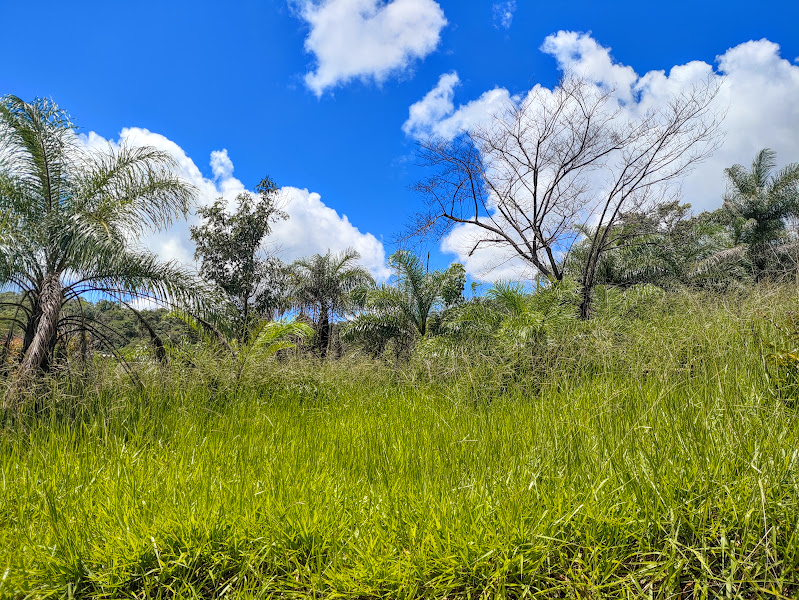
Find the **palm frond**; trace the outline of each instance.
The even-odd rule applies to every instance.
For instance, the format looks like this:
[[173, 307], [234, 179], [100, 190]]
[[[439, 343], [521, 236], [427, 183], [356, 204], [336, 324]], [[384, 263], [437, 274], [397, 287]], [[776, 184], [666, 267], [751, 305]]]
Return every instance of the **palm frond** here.
[[174, 174], [178, 165], [168, 153], [152, 147], [132, 147], [123, 142], [117, 149], [110, 145], [105, 152], [94, 150], [85, 158], [83, 173], [76, 195], [75, 216], [104, 229], [122, 230], [127, 233], [140, 233], [145, 230], [158, 230], [170, 224], [176, 217], [185, 216], [195, 196], [196, 188], [182, 180]]
[[704, 259], [696, 263], [689, 272], [689, 276], [693, 278], [703, 275], [720, 266], [744, 259], [749, 247], [745, 244], [741, 244], [737, 246], [719, 251]]
[[281, 350], [295, 348], [297, 340], [307, 339], [314, 335], [313, 329], [306, 324], [290, 320], [292, 321], [276, 321], [264, 323], [257, 331], [251, 343], [251, 353], [260, 358], [265, 358], [273, 355]]
[[519, 315], [524, 313], [528, 309], [527, 295], [521, 283], [504, 280], [495, 283], [489, 290], [487, 296], [492, 300], [508, 315]]

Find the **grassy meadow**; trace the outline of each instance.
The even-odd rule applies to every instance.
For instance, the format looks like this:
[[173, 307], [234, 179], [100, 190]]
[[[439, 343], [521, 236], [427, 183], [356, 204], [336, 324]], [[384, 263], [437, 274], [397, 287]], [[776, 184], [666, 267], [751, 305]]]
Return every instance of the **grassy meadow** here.
[[294, 357], [250, 365], [235, 382], [223, 360], [209, 355], [167, 367], [139, 366], [140, 387], [111, 365], [99, 368], [83, 379], [53, 377], [39, 393], [39, 410], [0, 431], [0, 598], [795, 598], [799, 593], [799, 430], [793, 398], [795, 376], [791, 311], [798, 305], [795, 287], [765, 288], [721, 294], [685, 292], [626, 302], [599, 299], [595, 319], [554, 327], [541, 342], [511, 361], [474, 347], [451, 353], [417, 352], [408, 363], [348, 356], [324, 362]]

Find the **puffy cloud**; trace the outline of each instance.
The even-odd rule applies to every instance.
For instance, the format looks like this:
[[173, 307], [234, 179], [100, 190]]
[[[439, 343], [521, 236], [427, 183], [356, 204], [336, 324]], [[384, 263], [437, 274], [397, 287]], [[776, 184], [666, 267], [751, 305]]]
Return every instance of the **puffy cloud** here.
[[370, 270], [375, 277], [381, 280], [387, 279], [389, 275], [383, 244], [372, 234], [363, 234], [349, 221], [346, 215], [340, 215], [334, 210], [323, 203], [319, 194], [292, 187], [284, 187], [282, 190], [285, 209], [290, 218], [275, 228], [275, 234], [269, 239], [281, 249], [280, 253], [284, 260], [291, 260], [314, 253], [324, 254], [330, 249], [337, 252], [351, 246], [360, 253], [362, 265]]
[[[799, 66], [781, 57], [779, 45], [765, 39], [746, 42], [727, 50], [716, 58], [717, 68], [703, 61], [695, 61], [639, 75], [629, 66], [620, 64], [613, 59], [609, 48], [602, 46], [588, 34], [562, 31], [546, 38], [540, 49], [554, 58], [559, 69], [584, 76], [600, 88], [612, 91], [620, 104], [623, 116], [635, 116], [662, 105], [677, 93], [709, 80], [720, 85], [715, 107], [726, 114], [722, 127], [723, 143], [713, 155], [695, 167], [682, 183], [682, 200], [691, 203], [696, 211], [716, 208], [720, 205], [725, 186], [723, 169], [735, 163], [749, 164], [759, 150], [765, 147], [773, 148], [782, 163], [799, 160], [799, 102]], [[432, 134], [448, 138], [487, 121], [510, 102], [519, 102], [524, 96], [512, 96], [506, 89], [496, 88], [465, 104], [455, 107], [454, 92], [457, 81], [453, 82], [450, 75], [444, 75], [435, 88], [412, 107], [404, 128], [406, 134], [421, 138]], [[477, 277], [496, 279], [496, 275], [489, 275], [477, 269], [495, 264], [512, 264], [512, 255], [500, 248], [481, 249], [469, 256], [471, 234], [468, 226], [458, 226], [442, 242], [442, 250], [454, 253], [468, 265], [475, 265], [470, 273]], [[530, 91], [545, 89], [538, 85]]]
[[437, 84], [424, 98], [411, 106], [409, 110], [409, 117], [403, 125], [403, 131], [408, 135], [419, 135], [427, 130], [437, 126], [454, 112], [454, 89], [461, 83], [457, 71], [441, 75]]
[[231, 179], [234, 168], [231, 160], [226, 149], [219, 151], [212, 151], [210, 163], [215, 179]]
[[506, 1], [494, 3], [492, 7], [494, 23], [495, 27], [500, 28], [508, 29], [511, 27], [513, 19], [517, 6], [516, 0], [506, 0]]
[[[319, 194], [285, 186], [281, 191], [280, 206], [289, 216], [289, 220], [278, 222], [267, 241], [269, 249], [278, 251], [283, 260], [291, 261], [302, 256], [353, 247], [361, 253], [362, 263], [375, 277], [382, 280], [389, 276], [385, 264], [385, 251], [383, 245], [374, 235], [360, 232], [348, 219], [323, 203]], [[211, 152], [210, 164], [214, 179], [207, 178], [180, 146], [162, 135], [140, 128], [124, 128], [116, 140], [107, 140], [93, 132], [80, 137], [86, 147], [100, 150], [123, 143], [141, 146], [153, 146], [170, 154], [178, 165], [178, 172], [183, 179], [197, 188], [197, 200], [200, 205], [209, 205], [221, 197], [232, 203], [238, 194], [249, 192], [242, 182], [233, 176], [233, 164], [226, 150]], [[190, 215], [188, 220], [180, 220], [164, 231], [148, 234], [142, 241], [143, 245], [165, 259], [192, 264], [194, 248], [190, 238], [189, 226], [198, 222], [196, 215]]]
[[392, 0], [386, 3], [381, 0], [295, 0], [300, 16], [310, 25], [310, 31], [305, 42], [305, 49], [316, 57], [316, 69], [305, 76], [306, 85], [318, 95], [340, 83], [345, 83], [357, 78], [382, 82], [392, 74], [406, 70], [414, 61], [430, 54], [438, 45], [441, 31], [447, 22], [442, 9], [435, 0]]
[[602, 87], [615, 90], [616, 94], [623, 100], [628, 102], [633, 100], [633, 92], [638, 76], [631, 67], [615, 63], [610, 54], [610, 48], [601, 47], [590, 35], [573, 32], [561, 31], [556, 34], [548, 36], [541, 47], [541, 51], [554, 57], [561, 71], [574, 73], [591, 81]]
[[507, 252], [502, 248], [481, 246], [478, 250], [473, 251], [476, 242], [484, 237], [484, 232], [476, 227], [464, 224], [459, 224], [453, 228], [440, 244], [442, 252], [456, 255], [468, 273], [477, 280], [492, 282], [503, 280], [523, 281], [533, 279], [536, 270], [515, 254]]
[[497, 88], [486, 92], [477, 99], [455, 109], [454, 100], [455, 88], [461, 83], [456, 71], [441, 76], [436, 86], [421, 100], [413, 104], [409, 109], [409, 117], [403, 125], [403, 131], [408, 135], [422, 139], [433, 136], [450, 139], [462, 131], [466, 131], [484, 121], [489, 116], [502, 110], [511, 97], [507, 89]]

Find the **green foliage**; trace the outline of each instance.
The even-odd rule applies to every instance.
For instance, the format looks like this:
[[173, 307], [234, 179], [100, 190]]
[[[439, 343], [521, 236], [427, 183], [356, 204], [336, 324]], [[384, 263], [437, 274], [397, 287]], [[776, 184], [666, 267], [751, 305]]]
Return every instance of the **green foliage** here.
[[[29, 104], [14, 96], [0, 97], [0, 212], [4, 217], [0, 240], [0, 285], [23, 293], [16, 313], [23, 336], [21, 376], [50, 365], [57, 344], [65, 342], [75, 328], [74, 317], [60, 315], [63, 303], [91, 293], [104, 293], [123, 300], [146, 298], [198, 307], [207, 301], [206, 291], [188, 270], [172, 262], [166, 263], [135, 243], [142, 232], [162, 228], [186, 213], [196, 190], [174, 174], [177, 164], [168, 154], [151, 147], [133, 147], [123, 144], [103, 150], [85, 150], [78, 142], [74, 126], [66, 112], [50, 100], [36, 99]], [[99, 328], [81, 329], [101, 341], [106, 337]]]
[[776, 339], [770, 340], [767, 336], [765, 342], [767, 350], [765, 355], [766, 365], [766, 371], [770, 379], [771, 387], [775, 395], [792, 408], [799, 408], [799, 316], [795, 313], [790, 313], [778, 321], [771, 319], [771, 326], [777, 334]]
[[463, 301], [463, 292], [465, 287], [466, 277], [465, 267], [459, 263], [453, 263], [444, 273], [441, 277], [441, 299], [445, 307], [453, 306]]
[[[696, 216], [689, 216], [690, 205], [673, 202], [660, 205], [650, 212], [636, 212], [621, 215], [606, 250], [601, 254], [596, 273], [596, 284], [626, 287], [635, 285], [650, 284], [669, 289], [687, 285], [703, 286], [718, 285], [723, 281], [746, 280], [749, 272], [734, 261], [742, 255], [733, 247], [736, 243], [727, 225], [727, 217], [723, 211], [703, 212]], [[576, 278], [580, 278], [589, 243], [585, 238], [573, 247], [566, 270]], [[585, 230], [586, 237], [593, 232], [589, 229]]]
[[261, 360], [270, 357], [283, 350], [292, 349], [297, 345], [290, 339], [307, 339], [313, 335], [313, 329], [306, 324], [293, 321], [276, 321], [263, 323], [254, 333], [250, 353], [254, 360]]
[[[0, 429], [0, 597], [367, 597], [404, 598], [641, 597], [797, 597], [799, 562], [799, 421], [799, 334], [794, 287], [770, 287], [761, 281], [788, 267], [796, 242], [785, 222], [799, 210], [799, 164], [774, 173], [774, 153], [764, 149], [747, 172], [740, 164], [726, 170], [730, 185], [723, 210], [690, 217], [688, 205], [661, 204], [652, 211], [614, 215], [611, 227], [583, 233], [553, 280], [530, 291], [518, 282], [497, 282], [483, 295], [464, 299], [465, 269], [460, 263], [432, 272], [410, 251], [391, 254], [392, 280], [377, 287], [354, 250], [299, 259], [289, 269], [260, 250], [280, 212], [275, 184], [267, 178], [230, 213], [222, 200], [199, 211], [205, 222], [192, 230], [204, 277], [224, 293], [221, 299], [186, 271], [131, 244], [142, 231], [161, 227], [186, 212], [193, 190], [173, 175], [173, 159], [150, 147], [83, 151], [67, 114], [47, 99], [26, 103], [9, 95], [0, 101], [0, 282], [12, 291], [0, 294], [2, 370], [31, 403], [8, 403]], [[62, 365], [31, 385], [16, 373], [53, 364]], [[395, 361], [374, 360], [341, 345], [335, 334], [345, 318], [342, 338], [375, 358], [393, 352]], [[140, 298], [168, 301], [176, 311], [136, 309]], [[271, 320], [290, 303], [299, 313], [296, 321]], [[310, 340], [321, 359], [336, 347], [338, 361], [322, 361], [302, 349]]]
[[430, 324], [438, 310], [462, 303], [466, 276], [464, 266], [456, 262], [444, 271], [430, 271], [414, 253], [400, 249], [390, 256], [388, 262], [394, 273], [392, 281], [370, 290], [365, 294], [365, 312], [349, 322], [344, 332], [345, 338], [354, 341], [374, 356], [384, 352], [389, 344], [393, 344], [395, 356], [407, 356], [417, 340], [425, 337], [428, 333]]
[[351, 248], [335, 254], [328, 251], [324, 256], [319, 254], [295, 261], [291, 268], [291, 295], [294, 306], [300, 310], [302, 314], [309, 314], [316, 330], [317, 337], [316, 346], [319, 353], [324, 359], [330, 347], [335, 320], [358, 308], [362, 305], [365, 289], [375, 284], [373, 278], [366, 269], [357, 264], [361, 254]]
[[[62, 309], [61, 320], [62, 326], [60, 342], [55, 349], [57, 359], [66, 367], [71, 362], [88, 360], [92, 354], [116, 353], [121, 357], [133, 357], [137, 360], [151, 360], [153, 340], [147, 328], [152, 329], [161, 342], [170, 348], [186, 344], [195, 344], [198, 340], [197, 335], [185, 322], [166, 309], [160, 308], [133, 310], [125, 304], [108, 300], [100, 300], [94, 303], [81, 298], [66, 301]], [[16, 365], [21, 358], [23, 329], [14, 323], [14, 315], [18, 313], [18, 307], [25, 304], [22, 294], [6, 292], [0, 295], [0, 342], [3, 346], [2, 353], [7, 368]], [[90, 330], [96, 330], [99, 335], [93, 336]]]
[[799, 429], [795, 410], [771, 397], [769, 376], [763, 370], [761, 337], [779, 341], [773, 325], [796, 307], [795, 289], [763, 287], [722, 295], [712, 291], [664, 293], [651, 286], [600, 290], [593, 320], [565, 319], [566, 307], [575, 314], [574, 290], [542, 289], [537, 300], [501, 285], [485, 302], [508, 315], [564, 310], [564, 321], [549, 321], [548, 345], [562, 349], [537, 365], [547, 373], [545, 386], [521, 378], [497, 395], [484, 385], [469, 385], [476, 370], [462, 370], [450, 378], [430, 377], [414, 363], [402, 371], [363, 361], [253, 361], [239, 388], [226, 387], [220, 372], [214, 385], [204, 356], [195, 356], [196, 364], [143, 373], [139, 390], [110, 365], [89, 382], [52, 379], [49, 408], [23, 430], [4, 430], [0, 438], [0, 597], [170, 597], [567, 598], [796, 597], [799, 541], [794, 528], [799, 516]]
[[200, 207], [197, 212], [204, 221], [202, 225], [190, 227], [191, 237], [196, 245], [195, 258], [201, 261], [200, 275], [220, 288], [233, 308], [232, 328], [237, 338], [243, 340], [248, 336], [253, 325], [264, 318], [272, 318], [287, 308], [288, 274], [286, 267], [276, 256], [268, 255], [263, 251], [264, 240], [270, 234], [273, 223], [289, 216], [277, 207], [279, 189], [267, 176], [256, 187], [259, 197], [256, 202], [249, 193], [240, 194], [236, 199], [237, 205], [235, 212], [228, 213], [225, 199], [221, 198], [209, 207]]
[[[776, 157], [773, 151], [764, 148], [755, 158], [749, 171], [739, 164], [725, 170], [728, 188], [722, 209], [689, 217], [689, 206], [675, 202], [657, 205], [651, 211], [622, 214], [609, 232], [596, 266], [595, 283], [622, 286], [649, 283], [667, 288], [683, 285], [726, 287], [749, 279], [778, 278], [795, 273], [798, 264], [796, 235], [787, 229], [787, 220], [799, 214], [799, 163], [792, 163], [775, 173]], [[572, 248], [566, 267], [567, 272], [584, 279], [583, 269], [596, 231], [589, 228], [579, 228], [583, 238]]]
[[[775, 173], [776, 153], [769, 149], [763, 149], [756, 156], [749, 170], [738, 164], [724, 170], [728, 181], [728, 190], [724, 200], [724, 209], [728, 213], [736, 244], [745, 248], [755, 270], [755, 276], [759, 279], [766, 275], [770, 263], [781, 254], [793, 250], [795, 255], [795, 240], [790, 240], [786, 230], [786, 218], [799, 216], [799, 163], [792, 163]], [[788, 247], [785, 242], [792, 242]]]
[[494, 284], [484, 297], [475, 297], [443, 312], [436, 326], [437, 335], [424, 340], [415, 356], [416, 364], [435, 377], [463, 381], [462, 374], [469, 371], [469, 385], [484, 391], [487, 397], [501, 395], [521, 381], [526, 381], [533, 390], [550, 375], [544, 365], [552, 365], [558, 352], [552, 337], [575, 328], [579, 297], [576, 284], [569, 279], [538, 287], [533, 294], [528, 294], [521, 284], [503, 281]]

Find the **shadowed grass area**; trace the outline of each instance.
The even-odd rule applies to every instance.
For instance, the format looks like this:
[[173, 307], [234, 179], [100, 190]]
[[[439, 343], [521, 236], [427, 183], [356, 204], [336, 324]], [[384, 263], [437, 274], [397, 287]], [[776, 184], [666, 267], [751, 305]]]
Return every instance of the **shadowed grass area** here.
[[238, 389], [226, 388], [221, 373], [182, 371], [144, 373], [141, 391], [108, 372], [77, 394], [69, 383], [51, 384], [54, 408], [22, 428], [5, 431], [0, 438], [0, 597], [22, 597], [461, 598], [796, 597], [799, 587], [799, 430], [793, 408], [773, 395], [764, 340], [777, 339], [768, 321], [787, 312], [795, 300], [783, 289], [717, 304], [707, 297], [660, 298], [622, 313], [617, 309], [551, 337], [546, 372], [524, 372], [499, 395], [488, 389], [503, 366], [474, 356], [445, 364], [436, 357], [420, 358], [401, 371], [349, 360], [323, 365], [293, 361], [259, 366]]

